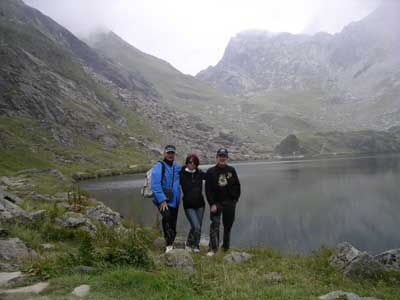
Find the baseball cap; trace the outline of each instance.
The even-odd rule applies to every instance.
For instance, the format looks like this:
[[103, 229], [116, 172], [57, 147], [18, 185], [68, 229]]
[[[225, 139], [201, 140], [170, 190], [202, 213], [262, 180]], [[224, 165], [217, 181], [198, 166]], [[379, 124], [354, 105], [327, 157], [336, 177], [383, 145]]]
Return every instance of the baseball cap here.
[[228, 150], [225, 148], [220, 148], [217, 152], [217, 156], [224, 156], [228, 157]]
[[167, 145], [164, 150], [166, 153], [169, 152], [177, 153], [176, 152], [176, 147], [173, 145]]

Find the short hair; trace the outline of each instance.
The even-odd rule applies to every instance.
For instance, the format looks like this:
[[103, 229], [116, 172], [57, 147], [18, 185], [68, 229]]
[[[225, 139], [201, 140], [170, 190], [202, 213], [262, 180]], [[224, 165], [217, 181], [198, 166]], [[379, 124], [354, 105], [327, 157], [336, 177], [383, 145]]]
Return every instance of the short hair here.
[[188, 154], [187, 158], [186, 156], [186, 160], [185, 164], [187, 165], [190, 161], [193, 161], [196, 166], [199, 166], [200, 162], [198, 156], [195, 154]]

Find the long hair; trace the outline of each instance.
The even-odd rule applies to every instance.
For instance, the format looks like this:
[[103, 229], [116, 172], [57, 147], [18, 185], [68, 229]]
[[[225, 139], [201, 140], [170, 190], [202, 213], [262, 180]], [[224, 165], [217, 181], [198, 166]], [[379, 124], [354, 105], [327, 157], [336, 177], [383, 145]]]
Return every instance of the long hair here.
[[200, 162], [198, 156], [195, 154], [188, 154], [188, 157], [187, 155], [185, 165], [189, 165], [187, 164], [191, 161], [193, 161], [197, 168], [199, 166]]

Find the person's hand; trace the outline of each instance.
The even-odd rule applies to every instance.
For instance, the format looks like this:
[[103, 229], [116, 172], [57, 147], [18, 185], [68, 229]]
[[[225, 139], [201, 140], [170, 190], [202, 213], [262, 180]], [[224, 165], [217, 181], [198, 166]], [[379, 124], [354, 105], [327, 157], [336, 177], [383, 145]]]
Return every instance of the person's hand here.
[[214, 203], [211, 207], [211, 213], [215, 214], [217, 211], [217, 207]]
[[164, 202], [160, 203], [159, 208], [160, 212], [168, 211], [168, 206], [166, 201], [162, 201]]

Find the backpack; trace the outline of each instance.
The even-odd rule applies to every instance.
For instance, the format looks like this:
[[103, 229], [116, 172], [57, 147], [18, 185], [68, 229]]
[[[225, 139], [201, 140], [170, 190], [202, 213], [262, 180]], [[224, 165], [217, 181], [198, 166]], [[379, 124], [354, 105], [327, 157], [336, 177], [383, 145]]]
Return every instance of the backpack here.
[[[151, 169], [147, 171], [142, 189], [141, 188], [141, 193], [142, 197], [147, 198], [153, 198], [153, 193], [151, 189], [151, 183], [152, 171], [152, 167]], [[161, 163], [162, 167], [162, 172], [161, 183], [165, 175], [165, 166], [163, 162], [162, 161], [158, 161], [157, 163]]]

